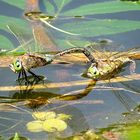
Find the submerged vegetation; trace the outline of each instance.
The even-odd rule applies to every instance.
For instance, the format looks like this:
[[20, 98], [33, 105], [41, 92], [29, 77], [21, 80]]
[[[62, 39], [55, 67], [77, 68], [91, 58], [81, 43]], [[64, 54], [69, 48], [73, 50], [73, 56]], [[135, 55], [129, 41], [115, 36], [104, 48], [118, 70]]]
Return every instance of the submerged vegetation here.
[[[0, 25], [0, 73], [1, 77], [0, 82], [0, 140], [29, 140], [33, 139], [64, 140], [139, 140], [140, 135], [139, 131], [140, 127], [139, 120], [140, 122], [139, 95], [140, 91], [139, 86], [140, 79], [139, 68], [140, 50], [139, 43], [134, 43], [134, 46], [130, 44], [135, 41], [134, 33], [140, 31], [140, 22], [137, 15], [140, 13], [140, 6], [139, 1], [132, 1], [116, 0], [95, 2], [78, 0], [77, 1], [71, 0], [20, 0], [20, 2], [16, 0], [1, 0], [0, 3], [8, 7], [6, 11], [2, 9], [0, 15], [1, 20]], [[111, 40], [117, 36], [121, 37], [120, 43]], [[10, 70], [19, 74], [18, 78], [15, 82], [16, 76]], [[132, 34], [129, 41], [127, 34]], [[123, 40], [126, 44], [122, 45]], [[130, 17], [124, 15], [132, 15]]]
[[71, 116], [66, 114], [57, 114], [54, 112], [34, 112], [32, 116], [34, 117], [35, 121], [28, 122], [26, 126], [27, 126], [27, 129], [31, 132], [39, 132], [43, 131], [52, 132], [59, 132], [64, 131], [67, 127], [67, 122], [66, 124], [65, 120], [70, 119], [71, 119]]

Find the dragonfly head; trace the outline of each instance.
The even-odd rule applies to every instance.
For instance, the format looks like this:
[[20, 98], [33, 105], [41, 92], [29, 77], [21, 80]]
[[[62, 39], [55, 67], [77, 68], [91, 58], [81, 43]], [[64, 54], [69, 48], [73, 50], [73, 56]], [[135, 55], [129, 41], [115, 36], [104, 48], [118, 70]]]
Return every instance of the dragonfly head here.
[[18, 59], [14, 60], [9, 66], [10, 68], [13, 72], [18, 73], [22, 71], [23, 65], [22, 67], [22, 62]]
[[95, 79], [95, 80], [99, 79], [100, 75], [100, 73], [95, 63], [94, 64], [90, 64], [92, 65], [88, 68], [87, 73], [87, 77], [90, 78]]

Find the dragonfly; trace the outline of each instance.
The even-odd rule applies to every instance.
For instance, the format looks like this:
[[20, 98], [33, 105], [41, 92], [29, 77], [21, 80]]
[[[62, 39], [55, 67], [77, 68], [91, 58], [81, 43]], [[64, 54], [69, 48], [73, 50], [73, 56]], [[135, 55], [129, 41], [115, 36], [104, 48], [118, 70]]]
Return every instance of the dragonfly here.
[[[130, 57], [129, 53], [138, 50], [134, 48], [127, 51], [122, 52], [118, 51], [112, 52], [113, 51], [109, 51], [113, 45], [113, 44], [111, 41], [109, 44], [109, 42], [105, 45], [104, 43], [104, 48], [102, 48], [103, 46], [99, 43], [95, 43], [88, 46], [87, 49], [90, 49], [93, 54], [94, 52], [94, 63], [91, 63], [91, 64], [88, 68], [82, 75], [92, 79], [97, 80], [105, 80], [113, 78], [116, 75], [120, 73], [123, 68], [129, 64], [130, 64], [130, 72], [131, 74], [135, 73], [136, 64], [134, 60], [131, 58]], [[116, 46], [114, 47], [118, 47], [120, 46]], [[108, 49], [107, 51], [105, 50]], [[108, 43], [108, 47], [107, 45]], [[108, 48], [105, 48], [106, 47]]]
[[[94, 63], [94, 59], [89, 50], [83, 47], [73, 47], [68, 49], [59, 52], [55, 54], [50, 54], [46, 53], [42, 54], [40, 52], [36, 53], [26, 53], [23, 55], [17, 57], [13, 60], [11, 64], [9, 64], [10, 69], [15, 73], [18, 73], [18, 79], [23, 78], [25, 78], [27, 82], [28, 81], [27, 74], [27, 72], [33, 76], [39, 79], [39, 78], [36, 74], [31, 71], [31, 69], [36, 68], [50, 64], [56, 59], [59, 57], [63, 56], [70, 53], [74, 53], [79, 52], [77, 53], [82, 53], [93, 63]], [[9, 26], [8, 27], [8, 28], [10, 31], [17, 39], [21, 45], [20, 45], [19, 49], [21, 47], [25, 48], [26, 47], [21, 44], [23, 41], [22, 40], [21, 34], [17, 33], [14, 33], [12, 29], [14, 29], [14, 26], [13, 28]], [[27, 43], [25, 42], [24, 44], [26, 45]], [[18, 49], [17, 47], [16, 50]], [[13, 49], [12, 51], [14, 51]]]
[[86, 48], [78, 47], [73, 48], [75, 47], [68, 49], [67, 49], [58, 53], [53, 55], [47, 54], [29, 54], [27, 53], [21, 56], [19, 56], [13, 60], [13, 61], [9, 66], [12, 71], [16, 73], [19, 73], [18, 78], [18, 79], [22, 76], [23, 78], [24, 76], [27, 81], [27, 76], [26, 72], [30, 73], [32, 76], [33, 74], [33, 76], [38, 78], [38, 76], [31, 71], [31, 69], [36, 68], [42, 66], [48, 65], [48, 64], [52, 63], [53, 60], [57, 58], [66, 54], [78, 52], [79, 54], [79, 52], [84, 54], [89, 60], [89, 61], [94, 62], [94, 60], [92, 56], [89, 51]]

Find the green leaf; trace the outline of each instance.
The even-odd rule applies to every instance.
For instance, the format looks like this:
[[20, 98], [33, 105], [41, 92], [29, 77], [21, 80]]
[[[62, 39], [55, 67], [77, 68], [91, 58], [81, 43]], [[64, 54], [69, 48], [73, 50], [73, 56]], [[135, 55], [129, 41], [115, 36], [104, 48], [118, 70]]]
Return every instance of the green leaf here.
[[35, 120], [36, 121], [31, 121], [26, 124], [27, 130], [31, 132], [39, 132], [43, 131], [42, 124], [43, 126], [43, 121]]
[[62, 120], [64, 121], [72, 118], [72, 116], [67, 114], [59, 113], [61, 114], [57, 114], [57, 119]]
[[14, 47], [12, 43], [11, 43], [9, 39], [4, 36], [0, 35], [0, 49], [5, 50], [12, 50]]
[[53, 5], [51, 4], [49, 0], [45, 1], [47, 0], [44, 0], [44, 4], [46, 8], [47, 13], [46, 14], [50, 16], [55, 16], [55, 9]]
[[13, 139], [14, 140], [20, 140], [19, 134], [17, 133], [15, 133], [15, 135]]
[[62, 50], [77, 46], [80, 47], [84, 47], [88, 44], [90, 44], [90, 42], [89, 41], [78, 39], [80, 40], [76, 39], [78, 40], [74, 39], [69, 39], [61, 40], [63, 39], [59, 40], [61, 39], [56, 39], [56, 42], [59, 49]]
[[28, 138], [20, 136], [17, 132], [16, 132], [14, 136], [7, 140], [30, 140]]
[[55, 7], [52, 5], [50, 1], [44, 1], [44, 3], [47, 9], [47, 13], [48, 15], [59, 16], [59, 14], [64, 7], [65, 6], [70, 2], [72, 1], [70, 0], [55, 0], [56, 8], [57, 6], [57, 11], [55, 11]]
[[0, 29], [6, 30], [9, 31], [7, 27], [7, 25], [12, 25], [10, 24], [21, 27], [22, 29], [23, 27], [25, 32], [29, 32], [30, 31], [29, 28], [26, 28], [29, 26], [27, 22], [25, 20], [17, 18], [15, 18], [7, 16], [2, 16], [0, 15], [1, 22], [0, 23]]
[[137, 126], [133, 126], [129, 125], [124, 129], [127, 129], [123, 132], [122, 136], [122, 139], [133, 140], [139, 140], [140, 136], [140, 127], [136, 125]]
[[136, 10], [140, 10], [140, 5], [136, 3], [127, 2], [115, 1], [109, 1], [111, 2], [106, 2], [98, 3], [88, 4], [75, 8], [71, 9], [67, 11], [65, 11], [62, 13], [60, 14], [63, 15], [67, 16], [82, 15], [82, 16], [85, 15], [101, 14], [112, 13], [120, 12], [129, 11]]
[[[0, 24], [0, 29], [10, 33], [11, 34], [12, 34], [10, 30], [12, 30], [13, 33], [17, 35], [15, 36], [18, 38], [19, 44], [20, 42], [23, 46], [23, 42], [24, 44], [27, 40], [28, 43], [29, 39], [33, 38], [32, 37], [32, 29], [30, 28], [26, 28], [30, 26], [25, 20], [11, 17], [5, 16], [0, 16], [1, 21]], [[14, 47], [15, 48], [11, 42], [6, 37], [2, 36], [0, 36], [0, 42], [1, 40], [0, 46], [1, 44], [0, 48], [2, 49], [11, 50], [12, 48], [12, 51]], [[21, 50], [19, 51], [23, 51], [23, 48], [21, 47], [19, 47], [18, 51]], [[30, 48], [32, 48], [31, 42], [29, 45], [27, 45], [26, 46], [26, 50], [27, 48], [30, 44]], [[7, 26], [11, 27], [10, 28], [9, 30]]]
[[73, 0], [56, 0], [55, 2], [57, 7], [57, 11], [56, 16], [59, 16], [59, 14], [64, 7]]
[[61, 24], [61, 28], [63, 28], [63, 30], [67, 29], [67, 31], [72, 32], [74, 32], [80, 34], [85, 37], [91, 37], [103, 35], [108, 35], [120, 33], [126, 32], [138, 29], [140, 29], [140, 23], [139, 21], [123, 20], [116, 20], [106, 19], [100, 20], [96, 19], [98, 20], [88, 21], [83, 21], [68, 23], [66, 23], [62, 26]]
[[51, 132], [57, 132], [64, 131], [67, 127], [67, 123], [64, 121], [56, 118], [54, 119], [49, 119], [44, 121], [43, 123], [43, 127], [44, 131]]
[[52, 111], [49, 112], [43, 111], [39, 112], [33, 112], [32, 115], [34, 119], [44, 121], [47, 119], [52, 119], [56, 117], [56, 113]]
[[9, 4], [13, 6], [15, 6], [19, 8], [24, 9], [25, 7], [25, 2], [26, 4], [25, 0], [1, 0], [4, 2]]

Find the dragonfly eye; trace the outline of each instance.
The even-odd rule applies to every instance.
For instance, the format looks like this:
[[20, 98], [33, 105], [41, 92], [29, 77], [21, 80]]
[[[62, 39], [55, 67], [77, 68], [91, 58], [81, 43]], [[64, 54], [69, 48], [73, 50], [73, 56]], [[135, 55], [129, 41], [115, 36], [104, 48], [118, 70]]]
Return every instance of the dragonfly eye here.
[[94, 74], [96, 75], [97, 73], [95, 70]]
[[15, 72], [18, 72], [22, 70], [22, 66], [21, 61], [17, 59], [17, 60], [13, 62], [13, 66], [15, 70]]
[[88, 70], [87, 73], [87, 75], [89, 78], [98, 79], [100, 75], [100, 73], [96, 66], [91, 65]]

